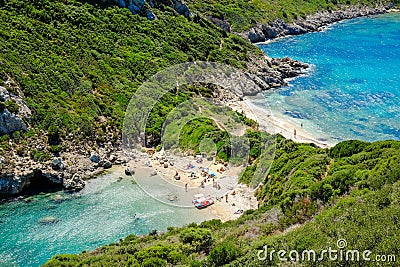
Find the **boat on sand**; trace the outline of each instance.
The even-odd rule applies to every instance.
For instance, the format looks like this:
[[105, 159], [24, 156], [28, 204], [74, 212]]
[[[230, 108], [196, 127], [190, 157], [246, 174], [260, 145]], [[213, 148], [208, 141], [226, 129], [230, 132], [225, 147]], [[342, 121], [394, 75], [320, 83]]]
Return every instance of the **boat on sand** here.
[[192, 202], [196, 208], [201, 209], [205, 208], [213, 204], [214, 204], [214, 202], [210, 195], [206, 196], [203, 195], [205, 194], [197, 194], [193, 197], [195, 197]]

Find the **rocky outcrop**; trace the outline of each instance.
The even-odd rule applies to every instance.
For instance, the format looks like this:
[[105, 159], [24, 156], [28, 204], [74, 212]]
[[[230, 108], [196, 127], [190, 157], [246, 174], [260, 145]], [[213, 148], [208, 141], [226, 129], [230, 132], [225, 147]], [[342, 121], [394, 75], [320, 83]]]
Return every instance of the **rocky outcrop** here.
[[28, 126], [23, 120], [21, 117], [8, 111], [9, 110], [5, 109], [0, 114], [0, 134], [10, 134], [16, 131], [26, 131], [28, 130]]
[[56, 172], [49, 170], [42, 170], [40, 165], [31, 167], [30, 169], [20, 172], [16, 172], [0, 175], [0, 197], [5, 197], [19, 194], [31, 186], [35, 181], [39, 181], [43, 187], [47, 186], [41, 182], [44, 180], [47, 179], [49, 185], [61, 187], [63, 182], [63, 177]]
[[0, 86], [0, 134], [10, 134], [16, 131], [27, 131], [29, 126], [27, 122], [31, 116], [31, 110], [27, 106], [23, 99], [23, 94], [21, 90], [11, 78], [9, 78], [4, 82], [4, 86]]
[[389, 7], [370, 7], [366, 6], [364, 7], [348, 7], [342, 10], [330, 11], [323, 11], [306, 17], [306, 18], [297, 20], [291, 24], [286, 24], [283, 20], [279, 19], [266, 25], [264, 24], [259, 24], [247, 31], [237, 34], [253, 43], [262, 42], [279, 37], [290, 35], [296, 35], [308, 32], [320, 31], [324, 27], [328, 25], [342, 20], [365, 16], [380, 14], [388, 12]]
[[[71, 135], [64, 137], [61, 141], [63, 148], [56, 157], [51, 157], [52, 153], [49, 151], [48, 138], [45, 133], [39, 133], [30, 139], [26, 139], [21, 143], [12, 139], [8, 141], [9, 148], [6, 152], [0, 148], [0, 199], [5, 198], [10, 198], [21, 195], [29, 195], [44, 189], [44, 191], [54, 191], [63, 189], [70, 191], [78, 191], [84, 188], [85, 184], [85, 180], [96, 176], [114, 165], [123, 164], [128, 161], [121, 148], [121, 142], [117, 137], [119, 133], [111, 133], [110, 129], [104, 137], [105, 143], [95, 143], [94, 141], [86, 140], [78, 141], [75, 137]], [[33, 155], [39, 152], [45, 156], [39, 159]]]
[[128, 8], [133, 14], [137, 14], [145, 16], [150, 20], [153, 20], [157, 18], [155, 14], [153, 13], [152, 8], [156, 8], [162, 6], [168, 6], [174, 9], [177, 13], [186, 17], [190, 17], [191, 13], [187, 5], [181, 0], [101, 0], [105, 3], [118, 5], [119, 6]]
[[205, 17], [213, 23], [213, 24], [227, 32], [231, 32], [231, 24], [229, 22], [219, 18], [212, 16], [207, 16]]
[[79, 174], [75, 174], [70, 178], [72, 179], [65, 179], [63, 182], [63, 186], [65, 190], [72, 191], [78, 191], [84, 188], [85, 184], [85, 182], [81, 177]]
[[[226, 87], [214, 85], [208, 85], [210, 90], [212, 91], [212, 97], [224, 103], [241, 100], [247, 96], [253, 96], [258, 94], [263, 91], [282, 86], [287, 84], [286, 79], [295, 77], [306, 74], [309, 65], [289, 58], [272, 58], [265, 56], [252, 58], [247, 66], [248, 72], [244, 73], [239, 72], [241, 77], [236, 77], [233, 79], [236, 83], [232, 86], [229, 81], [232, 79], [222, 80], [226, 78], [225, 74], [221, 75], [215, 75], [219, 81], [223, 81], [222, 84], [226, 85]], [[237, 81], [242, 81], [241, 85], [237, 84]], [[253, 81], [249, 83], [245, 80], [250, 80]]]

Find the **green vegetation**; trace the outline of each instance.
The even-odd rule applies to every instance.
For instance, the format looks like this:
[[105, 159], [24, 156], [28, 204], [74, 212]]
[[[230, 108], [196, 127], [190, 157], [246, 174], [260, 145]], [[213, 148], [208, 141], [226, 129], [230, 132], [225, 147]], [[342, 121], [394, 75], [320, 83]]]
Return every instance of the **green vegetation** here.
[[[17, 114], [19, 111], [19, 107], [17, 103], [13, 100], [12, 99], [7, 101], [6, 100], [4, 107], [5, 105], [5, 109], [6, 107], [8, 111], [14, 114]], [[0, 108], [1, 110], [1, 106]]]
[[[189, 7], [207, 16], [213, 16], [220, 19], [227, 20], [232, 26], [232, 31], [240, 32], [249, 29], [258, 23], [266, 23], [274, 21], [277, 19], [282, 19], [288, 23], [296, 19], [305, 18], [306, 15], [313, 14], [318, 11], [327, 10], [335, 10], [345, 5], [370, 5], [375, 6], [377, 2], [373, 0], [313, 0], [309, 1], [299, 0], [274, 0], [270, 1], [258, 0], [205, 0], [203, 1], [189, 0]], [[390, 1], [383, 1], [382, 4], [392, 2]]]
[[38, 150], [34, 150], [34, 149], [30, 151], [30, 155], [31, 159], [35, 160], [36, 161], [42, 162], [43, 161], [50, 160], [53, 156], [51, 154], [44, 152], [46, 151]]
[[[245, 212], [238, 220], [222, 223], [218, 220], [205, 221], [199, 225], [192, 224], [182, 228], [169, 228], [167, 232], [140, 237], [130, 236], [120, 242], [103, 247], [92, 252], [87, 252], [77, 255], [59, 255], [50, 260], [45, 266], [131, 266], [144, 266], [149, 263], [155, 266], [181, 265], [186, 266], [265, 266], [269, 262], [257, 260], [257, 253], [266, 245], [271, 249], [297, 250], [301, 254], [305, 250], [315, 250], [319, 256], [323, 249], [336, 249], [337, 239], [345, 239], [348, 243], [346, 249], [371, 250], [371, 260], [378, 254], [393, 255], [399, 260], [398, 236], [400, 236], [400, 142], [394, 141], [386, 141], [371, 143], [352, 141], [343, 142], [330, 149], [323, 149], [307, 144], [298, 144], [278, 136], [278, 144], [276, 148], [276, 159], [273, 163], [270, 171], [257, 195], [262, 204], [258, 210]], [[330, 261], [326, 256], [320, 264], [324, 266], [342, 266], [344, 262]], [[316, 266], [314, 261], [302, 261], [303, 266]], [[362, 262], [362, 266], [375, 266], [375, 262]], [[358, 266], [359, 262], [347, 262], [345, 266]], [[275, 255], [272, 265], [279, 264], [278, 259]]]
[[[158, 19], [153, 21], [131, 13], [127, 8], [111, 7], [101, 7], [85, 1], [71, 0], [66, 1], [44, 0], [37, 1], [5, 0], [0, 3], [0, 48], [2, 52], [0, 56], [0, 79], [6, 80], [8, 76], [12, 77], [22, 89], [27, 103], [34, 113], [31, 123], [35, 128], [47, 130], [51, 127], [57, 128], [61, 136], [71, 132], [77, 136], [94, 138], [96, 134], [101, 136], [106, 126], [111, 126], [114, 131], [121, 128], [125, 110], [131, 97], [139, 86], [148, 78], [159, 71], [171, 65], [195, 60], [216, 61], [245, 69], [250, 56], [262, 54], [257, 48], [234, 35], [225, 33], [208, 21], [197, 16], [189, 18], [175, 15], [171, 8], [154, 9]], [[170, 95], [171, 103], [178, 103], [183, 96]], [[108, 119], [102, 125], [97, 122], [100, 115]], [[15, 112], [15, 104], [5, 103]], [[160, 123], [155, 120], [153, 127]]]

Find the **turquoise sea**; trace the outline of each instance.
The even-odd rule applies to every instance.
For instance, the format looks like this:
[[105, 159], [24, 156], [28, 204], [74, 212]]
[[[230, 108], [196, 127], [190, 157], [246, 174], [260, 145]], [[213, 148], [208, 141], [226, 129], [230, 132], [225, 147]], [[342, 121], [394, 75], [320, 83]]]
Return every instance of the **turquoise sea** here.
[[[59, 192], [39, 195], [20, 201], [0, 205], [0, 266], [21, 266], [31, 267], [38, 266], [44, 263], [54, 255], [61, 253], [79, 253], [85, 250], [92, 250], [103, 245], [118, 241], [130, 234], [146, 234], [153, 230], [165, 231], [168, 226], [180, 226], [193, 222], [199, 222], [211, 218], [205, 210], [199, 211], [194, 208], [180, 208], [164, 204], [152, 198], [143, 192], [138, 185], [132, 183], [132, 178], [128, 178], [120, 171], [113, 172], [88, 181], [87, 185], [81, 192], [73, 194]], [[45, 221], [52, 218], [53, 222]], [[120, 175], [125, 178], [120, 180]]]
[[265, 100], [256, 102], [260, 106], [268, 104], [274, 116], [288, 120], [299, 127], [303, 124], [304, 129], [320, 139], [325, 139], [330, 143], [336, 143], [343, 140], [354, 139], [373, 141], [391, 139], [400, 140], [400, 14], [393, 13], [378, 16], [353, 19], [334, 24], [323, 31], [297, 36], [286, 37], [259, 46], [266, 54], [272, 57], [289, 57], [312, 65], [307, 75], [291, 80], [288, 85], [272, 92], [264, 92]]

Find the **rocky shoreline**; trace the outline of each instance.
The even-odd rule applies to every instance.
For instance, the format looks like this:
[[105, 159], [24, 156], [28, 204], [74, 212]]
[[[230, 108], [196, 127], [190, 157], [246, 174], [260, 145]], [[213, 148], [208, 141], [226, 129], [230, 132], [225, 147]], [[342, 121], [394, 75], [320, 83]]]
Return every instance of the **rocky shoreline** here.
[[[85, 185], [85, 180], [92, 178], [100, 174], [114, 165], [118, 165], [125, 164], [129, 160], [124, 156], [120, 145], [120, 141], [113, 143], [110, 141], [100, 145], [85, 140], [78, 142], [71, 136], [63, 140], [63, 146], [67, 148], [56, 156], [50, 154], [45, 160], [32, 158], [32, 156], [26, 154], [20, 155], [19, 149], [20, 145], [10, 141], [11, 148], [7, 154], [0, 157], [2, 162], [0, 173], [0, 199], [11, 199], [35, 194], [35, 188], [40, 187], [50, 191], [64, 190], [73, 192], [83, 189]], [[28, 146], [31, 144], [33, 149], [39, 149], [39, 151], [46, 151], [47, 144], [46, 139], [44, 134], [42, 137], [36, 136], [30, 139]]]
[[366, 16], [382, 14], [389, 12], [391, 6], [380, 6], [374, 7], [364, 6], [360, 7], [354, 6], [346, 7], [340, 10], [316, 12], [316, 14], [310, 15], [305, 18], [299, 19], [290, 24], [286, 24], [283, 20], [279, 19], [270, 24], [258, 24], [249, 30], [241, 33], [235, 33], [253, 43], [263, 42], [280, 37], [291, 35], [296, 35], [318, 31], [329, 25], [343, 20]]
[[[25, 140], [17, 140], [9, 139], [7, 151], [0, 150], [0, 199], [12, 199], [33, 194], [31, 188], [46, 188], [50, 191], [55, 191], [63, 189], [69, 191], [78, 191], [84, 188], [86, 180], [96, 176], [115, 165], [126, 164], [130, 160], [123, 152], [120, 132], [116, 129], [104, 129], [107, 134], [100, 136], [95, 136], [94, 139], [102, 139], [101, 143], [88, 138], [79, 140], [76, 136], [70, 135], [60, 138], [54, 143], [53, 138], [44, 132], [37, 132]], [[255, 95], [264, 90], [281, 86], [286, 84], [285, 79], [298, 76], [303, 74], [308, 65], [288, 58], [276, 59], [265, 56], [259, 56], [249, 61], [247, 78], [253, 80], [258, 86], [245, 91], [239, 96], [231, 92], [214, 88], [213, 97], [220, 100], [239, 101], [246, 96]], [[20, 92], [18, 86], [10, 80], [10, 84], [14, 84], [12, 89], [3, 87], [0, 95], [16, 98], [10, 91]], [[8, 130], [5, 134], [11, 134], [15, 131], [27, 131], [29, 119], [24, 119], [26, 123]], [[17, 119], [23, 120], [23, 116], [18, 113], [10, 120], [3, 120], [3, 125], [9, 125]], [[20, 110], [28, 109], [23, 101], [23, 95], [19, 95], [16, 103], [20, 104]], [[53, 151], [53, 147], [59, 147], [60, 151]], [[6, 107], [0, 114], [9, 112]], [[104, 122], [107, 118], [98, 118]]]

